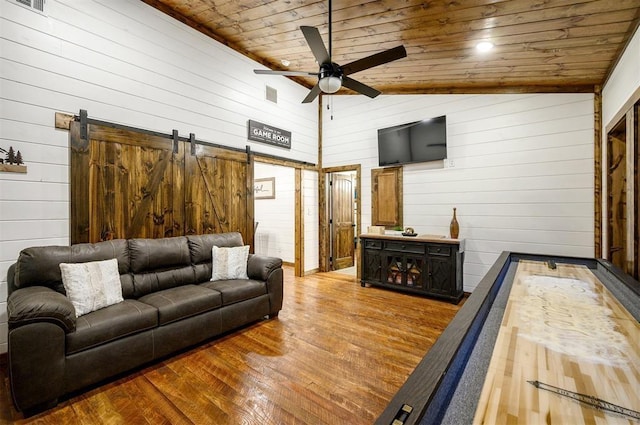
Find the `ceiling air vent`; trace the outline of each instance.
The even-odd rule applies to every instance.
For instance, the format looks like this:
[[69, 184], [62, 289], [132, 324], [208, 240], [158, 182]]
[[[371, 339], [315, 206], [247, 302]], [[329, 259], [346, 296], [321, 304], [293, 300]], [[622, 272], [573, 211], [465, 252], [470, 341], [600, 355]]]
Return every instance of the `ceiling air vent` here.
[[13, 3], [20, 5], [33, 11], [41, 14], [45, 14], [45, 4], [46, 0], [8, 0]]
[[274, 103], [277, 103], [277, 91], [275, 88], [268, 86], [266, 86], [266, 99]]

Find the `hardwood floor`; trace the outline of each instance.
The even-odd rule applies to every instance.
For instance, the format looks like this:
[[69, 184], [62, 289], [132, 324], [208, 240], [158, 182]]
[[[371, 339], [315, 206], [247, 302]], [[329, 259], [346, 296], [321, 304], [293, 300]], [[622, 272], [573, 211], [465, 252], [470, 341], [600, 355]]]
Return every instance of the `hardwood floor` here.
[[6, 370], [0, 371], [0, 422], [27, 424], [289, 424], [372, 424], [461, 306], [377, 288], [362, 288], [354, 276], [337, 273], [320, 273], [302, 278], [294, 278], [292, 268], [285, 268], [285, 305], [277, 319], [263, 321], [141, 369], [68, 399], [49, 411], [26, 419], [15, 410], [10, 400], [9, 383]]

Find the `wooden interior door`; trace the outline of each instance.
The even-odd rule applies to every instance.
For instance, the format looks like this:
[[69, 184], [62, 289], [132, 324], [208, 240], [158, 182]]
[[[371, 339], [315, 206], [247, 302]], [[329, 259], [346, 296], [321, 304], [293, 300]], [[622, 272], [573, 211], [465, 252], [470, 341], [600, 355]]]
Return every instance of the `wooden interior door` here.
[[335, 173], [331, 175], [331, 199], [332, 247], [333, 269], [338, 270], [344, 268], [354, 266], [354, 212], [353, 205], [354, 199], [353, 180], [350, 174], [346, 174]]
[[608, 254], [608, 259], [614, 264], [629, 273], [627, 258], [627, 188], [626, 184], [627, 174], [626, 117], [624, 118], [608, 133], [607, 160], [607, 192]]

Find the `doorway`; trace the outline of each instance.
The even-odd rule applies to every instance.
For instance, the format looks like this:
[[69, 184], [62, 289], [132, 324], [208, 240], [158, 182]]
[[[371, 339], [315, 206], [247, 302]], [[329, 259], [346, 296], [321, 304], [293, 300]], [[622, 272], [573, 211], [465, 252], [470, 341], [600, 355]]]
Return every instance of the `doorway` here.
[[634, 205], [632, 206], [634, 215], [633, 218], [633, 256], [632, 275], [636, 280], [640, 280], [640, 204], [640, 117], [640, 102], [636, 102], [633, 109], [633, 116], [631, 120], [633, 133], [632, 136], [634, 150], [633, 151], [633, 173], [634, 177], [633, 198]]
[[358, 240], [357, 236], [361, 231], [360, 185], [361, 181], [361, 165], [356, 165], [325, 168], [321, 171], [320, 182], [321, 227], [320, 260], [322, 271], [333, 271], [338, 270], [358, 276]]
[[345, 172], [338, 172], [329, 174], [329, 185], [330, 191], [329, 202], [330, 208], [329, 213], [329, 218], [331, 241], [330, 262], [331, 260], [332, 270], [339, 270], [355, 266], [355, 246], [356, 225], [355, 221], [357, 209], [355, 182], [356, 177], [354, 171], [347, 171]]
[[296, 190], [296, 174], [294, 168], [265, 162], [254, 161], [254, 208], [253, 212], [255, 232], [255, 253], [267, 256], [281, 258], [286, 265], [294, 265], [296, 260], [295, 248], [296, 244], [295, 226], [296, 216], [295, 194]]
[[640, 103], [636, 103], [607, 133], [606, 175], [607, 179], [607, 207], [606, 211], [607, 235], [607, 258], [615, 265], [619, 267], [625, 272], [637, 279], [639, 274], [639, 237], [640, 219], [638, 211], [640, 177], [638, 168], [640, 155], [638, 136], [639, 131], [638, 116], [640, 109]]
[[607, 209], [608, 259], [615, 265], [626, 271], [627, 247], [627, 210], [626, 187], [626, 116], [607, 134]]

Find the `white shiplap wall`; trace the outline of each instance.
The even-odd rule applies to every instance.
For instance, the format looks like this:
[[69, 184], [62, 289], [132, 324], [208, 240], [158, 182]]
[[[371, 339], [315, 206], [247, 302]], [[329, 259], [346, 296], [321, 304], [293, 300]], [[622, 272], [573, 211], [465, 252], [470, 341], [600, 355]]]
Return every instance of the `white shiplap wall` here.
[[[4, 0], [0, 0], [0, 147], [20, 150], [28, 167], [28, 174], [0, 173], [0, 352], [6, 351], [6, 272], [22, 248], [36, 245], [69, 244], [69, 227], [68, 132], [54, 129], [55, 112], [75, 114], [86, 108], [90, 117], [167, 133], [175, 128], [183, 137], [192, 132], [201, 140], [244, 149], [247, 144], [255, 151], [317, 164], [317, 104], [300, 105], [308, 90], [282, 77], [255, 76], [253, 69], [261, 66], [139, 1], [133, 0], [48, 0], [46, 17]], [[293, 132], [292, 149], [288, 150], [246, 141], [246, 122], [250, 118]], [[264, 100], [266, 83], [278, 90], [278, 104]]]
[[334, 119], [323, 119], [323, 167], [362, 163], [362, 228], [371, 224], [371, 168], [378, 168], [377, 147], [377, 129], [441, 115], [447, 115], [448, 159], [454, 163], [446, 165], [442, 161], [404, 166], [404, 225], [413, 227], [419, 233], [448, 235], [453, 206], [457, 208], [461, 239], [466, 239], [466, 255], [464, 269], [464, 290], [472, 291], [502, 250], [580, 256], [593, 256], [593, 156], [594, 114], [592, 94], [520, 94], [516, 95], [426, 95], [380, 96], [372, 101], [363, 96], [336, 96], [329, 104]]
[[254, 179], [275, 177], [275, 199], [256, 199], [254, 203], [254, 219], [258, 225], [255, 235], [255, 252], [259, 254], [278, 257], [287, 262], [294, 263], [295, 259], [295, 228], [293, 224], [295, 220], [295, 172], [293, 168], [255, 162], [254, 169]]
[[621, 58], [606, 84], [602, 90], [602, 108], [603, 140], [607, 141], [605, 127], [616, 124], [613, 120], [616, 115], [623, 110], [623, 106], [640, 86], [640, 29], [639, 27], [627, 46]]
[[302, 178], [303, 180], [303, 189], [304, 231], [304, 272], [311, 272], [316, 271], [319, 267], [319, 220], [318, 173], [314, 171], [304, 170]]

